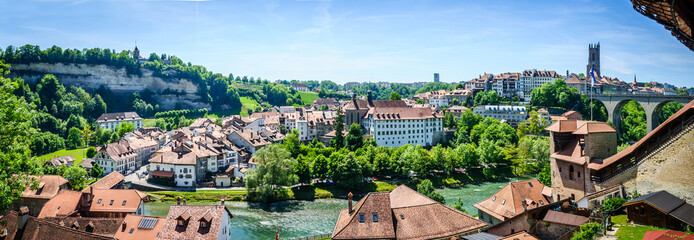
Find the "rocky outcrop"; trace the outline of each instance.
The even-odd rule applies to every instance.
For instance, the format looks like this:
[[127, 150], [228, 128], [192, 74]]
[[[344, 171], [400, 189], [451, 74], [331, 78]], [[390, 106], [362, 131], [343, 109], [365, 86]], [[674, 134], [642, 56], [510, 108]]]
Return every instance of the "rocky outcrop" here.
[[[201, 103], [199, 94], [197, 95], [198, 86], [187, 79], [164, 79], [154, 76], [152, 70], [141, 68], [142, 75], [127, 75], [125, 68], [120, 68], [104, 65], [99, 65], [63, 63], [31, 63], [29, 64], [13, 64], [11, 68], [12, 77], [22, 77], [27, 83], [35, 84], [37, 80], [41, 78], [46, 74], [53, 74], [64, 86], [77, 86], [89, 90], [93, 90], [97, 89], [101, 86], [105, 86], [118, 95], [128, 95], [135, 92], [139, 92], [148, 89], [155, 93], [155, 98], [161, 109], [166, 110], [174, 109], [177, 104], [187, 108], [210, 108], [209, 104]], [[179, 94], [163, 94], [166, 93], [176, 92]]]

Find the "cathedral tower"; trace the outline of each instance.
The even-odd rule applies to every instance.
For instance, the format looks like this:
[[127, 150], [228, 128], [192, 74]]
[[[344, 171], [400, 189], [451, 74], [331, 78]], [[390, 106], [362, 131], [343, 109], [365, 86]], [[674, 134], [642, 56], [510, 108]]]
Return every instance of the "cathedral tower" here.
[[601, 76], [600, 65], [600, 46], [599, 42], [596, 44], [589, 44], [589, 48], [588, 63], [586, 73], [586, 79], [589, 80], [589, 75], [591, 68], [596, 72], [598, 77]]

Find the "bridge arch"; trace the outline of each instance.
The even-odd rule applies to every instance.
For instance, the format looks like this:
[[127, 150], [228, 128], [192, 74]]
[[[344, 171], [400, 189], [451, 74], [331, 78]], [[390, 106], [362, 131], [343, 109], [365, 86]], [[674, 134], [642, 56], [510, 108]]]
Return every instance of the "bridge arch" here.
[[646, 114], [647, 132], [649, 132], [656, 128], [660, 123], [659, 116], [660, 112], [665, 104], [672, 102], [678, 102], [685, 105], [694, 99], [694, 96], [684, 96], [648, 95], [635, 95], [631, 94], [627, 95], [617, 94], [595, 94], [592, 100], [597, 100], [603, 103], [607, 109], [608, 117], [608, 121], [612, 122], [616, 129], [620, 138], [621, 136], [620, 132], [621, 122], [621, 112], [625, 104], [632, 100], [637, 102], [644, 110]]

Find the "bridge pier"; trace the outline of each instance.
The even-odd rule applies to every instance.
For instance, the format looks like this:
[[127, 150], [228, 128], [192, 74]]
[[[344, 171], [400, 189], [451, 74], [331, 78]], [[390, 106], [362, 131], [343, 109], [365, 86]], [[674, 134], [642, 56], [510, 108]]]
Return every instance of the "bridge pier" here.
[[676, 96], [654, 95], [609, 95], [601, 94], [599, 95], [594, 95], [593, 100], [602, 102], [605, 106], [607, 111], [608, 119], [615, 127], [619, 138], [621, 138], [621, 112], [625, 104], [632, 100], [635, 101], [642, 106], [646, 115], [647, 133], [658, 127], [661, 123], [659, 119], [659, 115], [661, 110], [664, 105], [670, 102], [678, 102], [685, 105], [694, 99], [694, 96]]

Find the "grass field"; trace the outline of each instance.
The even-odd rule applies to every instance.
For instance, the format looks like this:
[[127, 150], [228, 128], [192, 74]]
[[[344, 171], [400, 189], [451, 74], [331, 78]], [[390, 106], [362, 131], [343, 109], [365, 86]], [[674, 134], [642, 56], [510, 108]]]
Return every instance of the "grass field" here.
[[143, 126], [146, 127], [154, 127], [155, 125], [155, 123], [156, 119], [143, 119]]
[[41, 156], [37, 157], [42, 160], [46, 161], [52, 158], [65, 156], [69, 155], [74, 157], [75, 159], [74, 165], [75, 164], [79, 164], [85, 157], [87, 148], [83, 148], [85, 149], [61, 150]]
[[304, 105], [310, 105], [315, 99], [319, 98], [318, 95], [318, 93], [310, 92], [303, 92], [299, 91], [299, 95], [301, 96], [302, 101]]
[[659, 228], [650, 226], [646, 226], [627, 223], [627, 215], [618, 215], [611, 218], [615, 228], [619, 228], [617, 232], [616, 231], [616, 236], [620, 239], [642, 239], [647, 231], [668, 230], [664, 228]]

